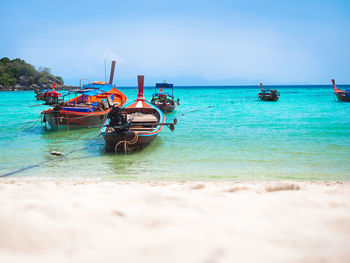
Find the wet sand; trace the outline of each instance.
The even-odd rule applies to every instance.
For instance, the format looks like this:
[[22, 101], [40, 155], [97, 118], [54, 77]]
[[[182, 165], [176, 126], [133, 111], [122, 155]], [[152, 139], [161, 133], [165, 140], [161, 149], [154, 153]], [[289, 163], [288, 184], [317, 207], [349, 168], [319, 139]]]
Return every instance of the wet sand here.
[[6, 180], [0, 180], [0, 262], [175, 262], [336, 262], [350, 262], [350, 182], [236, 182], [232, 181], [224, 182], [132, 182], [86, 180], [76, 181], [52, 180]]

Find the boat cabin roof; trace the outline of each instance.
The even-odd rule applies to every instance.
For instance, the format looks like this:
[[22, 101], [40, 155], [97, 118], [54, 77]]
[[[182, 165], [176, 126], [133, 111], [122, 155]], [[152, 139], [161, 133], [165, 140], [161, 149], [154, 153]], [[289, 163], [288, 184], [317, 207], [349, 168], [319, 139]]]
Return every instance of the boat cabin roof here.
[[107, 92], [114, 88], [114, 85], [106, 83], [103, 84], [99, 83], [91, 83], [84, 85], [79, 89], [82, 90], [100, 90], [104, 92]]
[[[159, 96], [161, 94], [163, 94], [172, 98], [174, 98], [173, 89], [173, 84], [168, 83], [164, 82], [162, 83], [156, 83], [155, 89], [155, 93], [151, 95], [154, 96], [152, 97]], [[163, 88], [170, 89], [171, 89], [172, 93], [173, 94], [167, 93], [163, 93], [162, 90]], [[160, 92], [157, 91], [158, 88]]]
[[98, 90], [88, 90], [90, 91], [86, 91], [81, 94], [83, 94], [89, 96], [96, 96], [96, 95], [105, 93], [104, 91]]
[[168, 83], [164, 82], [162, 83], [156, 83], [156, 88], [173, 88], [173, 84]]

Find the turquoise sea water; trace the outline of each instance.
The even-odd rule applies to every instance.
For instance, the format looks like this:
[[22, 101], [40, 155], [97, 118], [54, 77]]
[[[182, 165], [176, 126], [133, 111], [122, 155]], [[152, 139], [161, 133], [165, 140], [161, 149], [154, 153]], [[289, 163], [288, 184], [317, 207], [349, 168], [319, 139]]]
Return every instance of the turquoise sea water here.
[[[143, 150], [129, 155], [117, 155], [104, 153], [104, 139], [98, 136], [98, 129], [62, 130], [57, 131], [48, 129], [39, 121], [33, 128], [25, 131], [21, 128], [37, 117], [46, 106], [27, 107], [37, 103], [33, 92], [0, 92], [0, 175], [46, 161], [36, 167], [11, 176], [15, 177], [128, 179], [148, 180], [211, 179], [258, 180], [270, 179], [311, 180], [350, 180], [350, 103], [335, 102], [331, 86], [275, 86], [282, 93], [279, 102], [264, 102], [256, 100], [259, 87], [175, 87], [175, 96], [181, 98], [181, 103], [176, 112], [166, 116], [168, 120], [178, 117], [178, 123], [173, 133], [166, 127], [151, 145]], [[128, 97], [128, 101], [135, 99], [137, 92], [136, 88], [120, 88]], [[59, 151], [64, 154], [70, 153], [66, 158], [60, 158], [50, 155], [50, 151]], [[150, 99], [153, 88], [146, 88], [145, 97]]]

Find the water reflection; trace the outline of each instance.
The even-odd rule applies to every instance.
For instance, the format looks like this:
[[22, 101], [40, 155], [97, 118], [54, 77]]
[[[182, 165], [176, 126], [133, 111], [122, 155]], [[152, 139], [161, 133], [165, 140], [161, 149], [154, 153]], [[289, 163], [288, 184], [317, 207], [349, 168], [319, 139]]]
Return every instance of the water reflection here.
[[109, 169], [109, 173], [108, 178], [113, 179], [121, 177], [125, 179], [132, 178], [136, 179], [144, 178], [148, 176], [157, 165], [157, 160], [156, 156], [159, 152], [159, 150], [163, 143], [160, 134], [150, 145], [143, 149], [141, 149], [129, 154], [121, 154], [105, 153], [103, 154], [104, 162], [108, 165]]

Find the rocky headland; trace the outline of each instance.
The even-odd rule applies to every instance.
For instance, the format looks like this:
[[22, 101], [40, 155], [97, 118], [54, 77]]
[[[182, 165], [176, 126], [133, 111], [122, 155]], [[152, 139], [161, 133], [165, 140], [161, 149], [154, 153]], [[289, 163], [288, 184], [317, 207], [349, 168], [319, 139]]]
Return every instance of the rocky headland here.
[[46, 67], [40, 67], [37, 69], [32, 65], [19, 58], [11, 60], [6, 57], [0, 58], [0, 91], [28, 91], [38, 89], [38, 90], [51, 89], [54, 83], [56, 83], [56, 90], [69, 90], [77, 87], [74, 86], [65, 85], [62, 77], [53, 75], [50, 69]]

